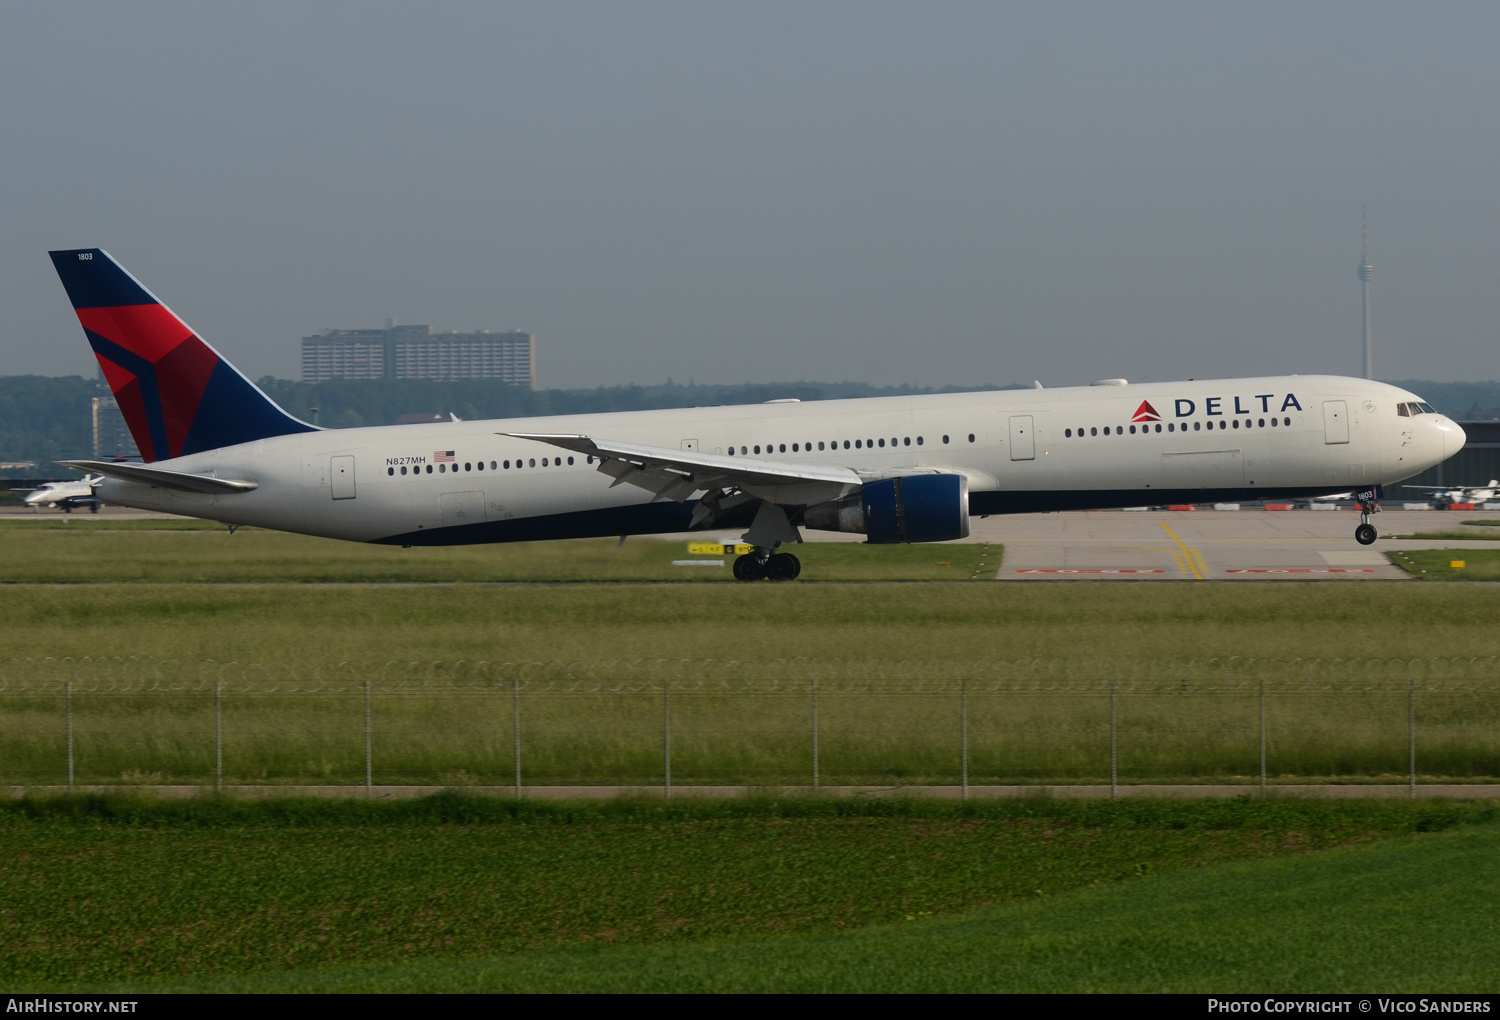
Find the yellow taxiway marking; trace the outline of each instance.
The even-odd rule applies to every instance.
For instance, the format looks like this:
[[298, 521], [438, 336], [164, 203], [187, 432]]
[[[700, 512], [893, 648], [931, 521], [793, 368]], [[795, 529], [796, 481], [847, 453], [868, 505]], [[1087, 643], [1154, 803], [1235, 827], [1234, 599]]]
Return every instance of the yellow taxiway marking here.
[[1181, 569], [1185, 560], [1187, 568], [1182, 570], [1183, 573], [1191, 573], [1197, 579], [1206, 579], [1208, 571], [1206, 565], [1197, 549], [1186, 545], [1164, 521], [1159, 524], [1181, 551], [1182, 557], [1178, 560]]

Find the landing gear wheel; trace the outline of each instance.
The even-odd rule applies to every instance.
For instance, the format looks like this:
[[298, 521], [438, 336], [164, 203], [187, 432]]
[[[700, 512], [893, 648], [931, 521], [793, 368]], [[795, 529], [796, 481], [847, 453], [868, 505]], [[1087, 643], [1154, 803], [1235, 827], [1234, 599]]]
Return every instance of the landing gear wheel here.
[[742, 581], [752, 581], [759, 580], [766, 576], [765, 564], [753, 554], [748, 554], [737, 557], [733, 565], [733, 573], [736, 579]]
[[1362, 545], [1371, 545], [1377, 540], [1377, 532], [1374, 526], [1368, 523], [1362, 523], [1356, 528], [1355, 537], [1357, 542]]
[[787, 553], [779, 553], [770, 557], [766, 564], [765, 573], [768, 578], [774, 581], [785, 581], [794, 580], [800, 573], [800, 561], [794, 555]]

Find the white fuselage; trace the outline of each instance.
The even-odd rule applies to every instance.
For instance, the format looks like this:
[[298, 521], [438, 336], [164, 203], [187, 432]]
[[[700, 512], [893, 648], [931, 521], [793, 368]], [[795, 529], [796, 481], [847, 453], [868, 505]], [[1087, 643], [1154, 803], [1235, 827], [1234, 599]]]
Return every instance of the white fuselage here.
[[615, 485], [582, 455], [504, 433], [567, 433], [667, 449], [727, 453], [795, 465], [833, 465], [861, 471], [936, 469], [967, 475], [972, 514], [1136, 505], [1194, 499], [1308, 496], [1398, 482], [1442, 461], [1464, 445], [1463, 431], [1442, 415], [1397, 416], [1396, 403], [1418, 398], [1388, 384], [1332, 376], [1292, 376], [746, 405], [332, 430], [276, 437], [157, 463], [159, 467], [257, 483], [252, 492], [217, 495], [189, 493], [111, 479], [94, 488], [109, 503], [346, 540], [430, 544], [683, 531], [691, 507], [659, 501], [635, 485]]

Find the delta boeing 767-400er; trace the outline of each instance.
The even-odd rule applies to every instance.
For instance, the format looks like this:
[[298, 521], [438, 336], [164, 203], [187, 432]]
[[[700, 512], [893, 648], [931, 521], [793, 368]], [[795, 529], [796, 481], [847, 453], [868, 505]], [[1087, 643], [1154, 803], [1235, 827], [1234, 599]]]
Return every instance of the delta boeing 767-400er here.
[[804, 528], [865, 534], [869, 543], [941, 542], [969, 536], [971, 516], [1184, 503], [1301, 498], [1354, 489], [1362, 510], [1356, 541], [1371, 544], [1381, 489], [1452, 457], [1465, 443], [1464, 431], [1413, 394], [1383, 383], [1335, 376], [1293, 376], [1139, 384], [1114, 379], [1093, 386], [797, 402], [327, 430], [298, 420], [279, 407], [101, 249], [52, 251], [53, 262], [142, 456], [142, 463], [89, 460], [63, 463], [104, 477], [93, 489], [107, 503], [338, 539], [410, 547], [739, 529], [753, 550], [733, 564], [737, 579], [794, 580], [801, 566], [791, 551]]

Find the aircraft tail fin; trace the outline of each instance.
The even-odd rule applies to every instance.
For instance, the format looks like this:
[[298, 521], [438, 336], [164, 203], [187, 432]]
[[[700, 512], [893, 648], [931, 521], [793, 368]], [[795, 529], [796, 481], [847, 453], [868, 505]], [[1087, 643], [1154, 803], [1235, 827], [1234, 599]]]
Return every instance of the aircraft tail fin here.
[[313, 426], [290, 416], [220, 355], [101, 248], [53, 251], [49, 254], [145, 463], [266, 438], [316, 430]]

